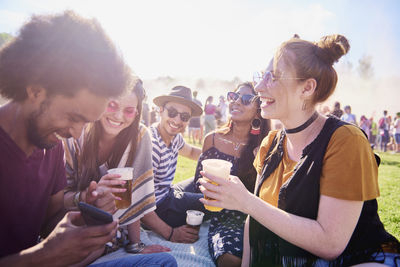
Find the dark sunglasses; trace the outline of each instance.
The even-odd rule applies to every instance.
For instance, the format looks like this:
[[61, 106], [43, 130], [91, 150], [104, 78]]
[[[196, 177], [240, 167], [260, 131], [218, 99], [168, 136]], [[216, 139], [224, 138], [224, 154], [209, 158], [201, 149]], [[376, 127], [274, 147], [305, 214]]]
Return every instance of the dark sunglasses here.
[[190, 120], [191, 116], [192, 115], [187, 112], [178, 112], [175, 108], [171, 107], [165, 107], [168, 113], [168, 117], [170, 118], [174, 118], [179, 114], [182, 122], [188, 122]]
[[235, 102], [239, 99], [237, 98], [241, 98], [241, 103], [246, 106], [249, 105], [254, 102], [258, 99], [259, 99], [258, 96], [254, 95], [248, 94], [241, 95], [235, 92], [228, 92], [227, 95], [227, 100], [230, 102]]

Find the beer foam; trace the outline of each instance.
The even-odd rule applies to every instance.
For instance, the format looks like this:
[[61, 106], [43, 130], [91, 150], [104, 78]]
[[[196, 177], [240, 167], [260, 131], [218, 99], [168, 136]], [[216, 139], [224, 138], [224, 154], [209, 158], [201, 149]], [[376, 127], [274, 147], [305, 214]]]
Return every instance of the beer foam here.
[[186, 222], [189, 225], [196, 226], [201, 224], [203, 220], [204, 213], [200, 211], [194, 210], [187, 210], [186, 213], [187, 213]]
[[228, 178], [229, 176], [232, 165], [232, 163], [228, 161], [217, 159], [207, 159], [202, 161], [203, 170], [208, 173], [215, 176], [223, 178]]
[[125, 167], [121, 168], [117, 168], [109, 169], [107, 172], [107, 173], [112, 174], [119, 174], [121, 177], [118, 179], [125, 180], [132, 180], [133, 178], [133, 168], [131, 167]]

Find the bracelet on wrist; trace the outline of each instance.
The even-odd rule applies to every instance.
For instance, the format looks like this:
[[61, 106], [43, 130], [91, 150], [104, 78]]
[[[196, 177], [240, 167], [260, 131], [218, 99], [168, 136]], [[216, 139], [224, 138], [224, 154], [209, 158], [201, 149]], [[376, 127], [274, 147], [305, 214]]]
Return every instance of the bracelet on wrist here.
[[170, 241], [172, 237], [174, 232], [174, 228], [172, 226], [171, 228], [171, 232], [167, 240]]
[[145, 244], [141, 242], [135, 243], [131, 243], [129, 242], [125, 247], [125, 251], [128, 253], [136, 254], [141, 252], [142, 251], [143, 251], [146, 246]]
[[74, 197], [73, 202], [76, 207], [78, 207], [79, 201], [80, 203], [80, 199], [81, 191], [79, 191], [75, 193]]

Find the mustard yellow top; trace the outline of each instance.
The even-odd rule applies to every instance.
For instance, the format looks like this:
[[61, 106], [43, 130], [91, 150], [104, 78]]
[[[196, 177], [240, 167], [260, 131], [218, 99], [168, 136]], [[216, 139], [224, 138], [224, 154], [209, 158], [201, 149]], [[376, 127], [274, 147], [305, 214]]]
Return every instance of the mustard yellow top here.
[[[363, 201], [374, 199], [379, 196], [378, 177], [378, 168], [372, 150], [368, 141], [362, 132], [354, 126], [350, 125], [345, 125], [338, 128], [333, 134], [328, 144], [326, 152], [323, 161], [320, 183], [320, 194], [340, 199], [348, 200]], [[282, 160], [276, 169], [269, 178], [264, 181], [260, 189], [260, 198], [274, 206], [278, 206], [278, 201], [279, 191], [282, 185], [290, 178], [297, 163], [289, 158], [286, 147], [286, 137], [284, 143], [284, 154]], [[266, 155], [277, 131], [272, 131], [264, 138], [254, 162], [254, 166], [260, 175]]]

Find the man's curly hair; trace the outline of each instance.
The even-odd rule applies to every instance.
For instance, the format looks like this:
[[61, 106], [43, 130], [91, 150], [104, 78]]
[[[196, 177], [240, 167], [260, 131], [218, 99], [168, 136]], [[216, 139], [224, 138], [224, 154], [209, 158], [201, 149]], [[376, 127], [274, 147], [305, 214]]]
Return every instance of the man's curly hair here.
[[48, 95], [61, 94], [71, 96], [81, 89], [87, 89], [92, 93], [108, 97], [120, 95], [127, 87], [130, 80], [130, 73], [129, 69], [111, 41], [107, 36], [97, 20], [83, 18], [72, 11], [67, 11], [58, 15], [49, 15], [33, 16], [30, 21], [21, 28], [17, 37], [0, 50], [0, 93], [3, 97], [20, 102], [27, 98], [26, 91], [27, 86], [40, 86], [46, 89]]

